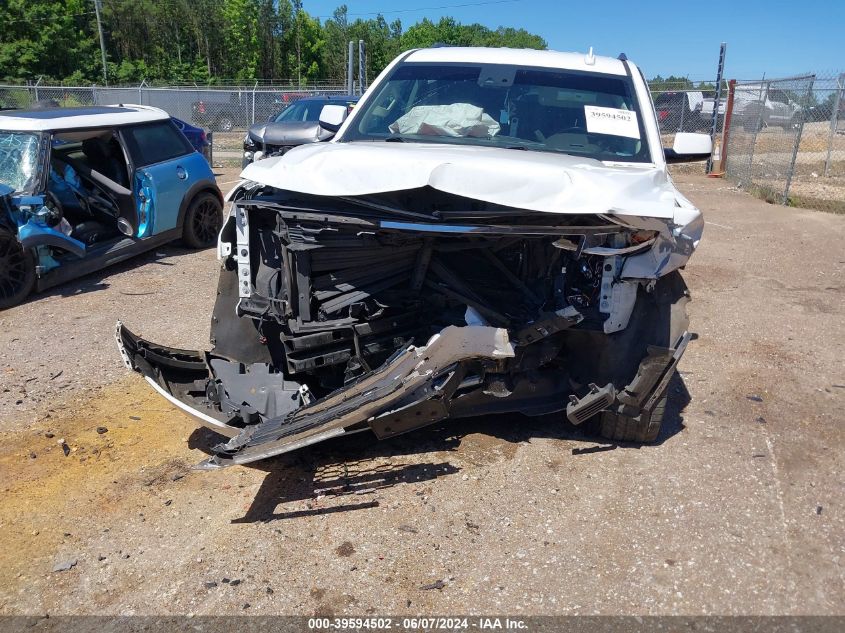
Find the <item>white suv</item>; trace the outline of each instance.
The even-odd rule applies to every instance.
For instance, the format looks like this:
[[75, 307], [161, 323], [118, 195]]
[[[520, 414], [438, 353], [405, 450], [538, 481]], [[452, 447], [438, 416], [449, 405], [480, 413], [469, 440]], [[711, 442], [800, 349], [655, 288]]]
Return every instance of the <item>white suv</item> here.
[[120, 324], [117, 336], [125, 360], [167, 398], [231, 440], [217, 447], [208, 467], [248, 462], [361, 430], [383, 439], [449, 418], [509, 412], [530, 415], [564, 412], [571, 424], [593, 423], [597, 432], [615, 441], [655, 441], [664, 416], [667, 388], [687, 344], [686, 289], [679, 273], [702, 237], [701, 213], [673, 186], [666, 162], [706, 158], [711, 142], [708, 136], [678, 132], [673, 149], [663, 149], [648, 88], [638, 68], [628, 60], [547, 51], [474, 48], [436, 48], [405, 52], [383, 71], [345, 122], [346, 107], [325, 106], [320, 123], [337, 134], [331, 142], [301, 147], [246, 167], [241, 184], [231, 193], [232, 213], [219, 238], [223, 269], [212, 325], [211, 352], [176, 350], [145, 341]]

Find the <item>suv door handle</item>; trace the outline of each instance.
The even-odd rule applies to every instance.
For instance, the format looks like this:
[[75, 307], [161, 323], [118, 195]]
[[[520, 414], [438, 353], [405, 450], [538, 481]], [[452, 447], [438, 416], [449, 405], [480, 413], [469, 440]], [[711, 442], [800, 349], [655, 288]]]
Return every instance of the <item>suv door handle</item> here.
[[177, 177], [182, 180], [183, 180], [187, 178], [187, 174], [186, 170], [182, 167], [181, 166], [177, 166], [176, 171]]

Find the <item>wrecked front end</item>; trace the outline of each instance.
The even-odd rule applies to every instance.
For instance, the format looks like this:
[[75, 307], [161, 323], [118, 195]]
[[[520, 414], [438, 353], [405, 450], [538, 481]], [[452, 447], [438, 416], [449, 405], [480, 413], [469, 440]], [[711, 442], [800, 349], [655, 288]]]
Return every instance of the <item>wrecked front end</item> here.
[[159, 393], [229, 440], [217, 445], [206, 467], [248, 463], [334, 437], [368, 430], [381, 440], [450, 418], [512, 412], [533, 415], [563, 412], [573, 424], [596, 421], [601, 433], [615, 440], [650, 441], [657, 437], [668, 383], [687, 344], [686, 289], [676, 269], [686, 261], [696, 241], [670, 220], [595, 214], [553, 214], [499, 206], [430, 189], [348, 197], [314, 196], [248, 183], [235, 194], [231, 214], [219, 240], [223, 263], [211, 328], [211, 352], [176, 350], [145, 341], [118, 323], [117, 342], [127, 366], [142, 373]]

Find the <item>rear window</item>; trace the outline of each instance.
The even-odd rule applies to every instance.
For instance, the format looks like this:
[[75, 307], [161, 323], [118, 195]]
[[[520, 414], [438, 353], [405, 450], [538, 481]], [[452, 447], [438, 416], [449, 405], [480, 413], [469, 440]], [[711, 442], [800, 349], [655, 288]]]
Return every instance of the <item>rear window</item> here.
[[275, 122], [301, 122], [306, 121], [315, 123], [318, 119], [323, 106], [329, 102], [325, 101], [304, 100], [291, 104], [286, 108], [275, 118]]
[[184, 136], [170, 120], [126, 129], [125, 134], [131, 153], [139, 166], [149, 165], [172, 159], [193, 152], [193, 148]]

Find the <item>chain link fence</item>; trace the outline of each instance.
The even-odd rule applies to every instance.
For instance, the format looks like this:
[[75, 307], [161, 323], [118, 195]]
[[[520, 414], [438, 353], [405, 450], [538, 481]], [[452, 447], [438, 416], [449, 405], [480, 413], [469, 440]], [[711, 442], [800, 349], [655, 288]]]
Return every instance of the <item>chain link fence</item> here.
[[725, 175], [744, 189], [774, 203], [845, 212], [845, 97], [845, 74], [809, 75], [780, 79], [734, 82], [732, 87], [733, 101], [725, 150]]
[[256, 82], [253, 86], [223, 86], [203, 87], [188, 85], [162, 87], [149, 85], [110, 87], [92, 86], [0, 85], [0, 108], [28, 108], [34, 105], [71, 107], [76, 106], [131, 104], [147, 105], [161, 108], [172, 116], [212, 132], [207, 139], [214, 147], [208, 151], [213, 157], [215, 166], [241, 165], [244, 132], [251, 124], [264, 122], [301, 98], [320, 95], [345, 95], [348, 89], [345, 85], [331, 84], [314, 84], [300, 87], [296, 82], [270, 85]]
[[[347, 90], [343, 84], [316, 84], [299, 87], [293, 82], [270, 85], [261, 82], [251, 86], [223, 86], [203, 87], [194, 85], [162, 86], [147, 85], [114, 87], [49, 85], [0, 85], [0, 108], [27, 108], [37, 103], [64, 106], [109, 105], [128, 103], [154, 106], [165, 110], [173, 116], [215, 131], [241, 131], [253, 123], [262, 122], [291, 102], [305, 96], [325, 94], [344, 94]], [[689, 89], [686, 85], [674, 87], [663, 82], [660, 88], [651, 90], [663, 134], [670, 138], [678, 131], [697, 132], [710, 130], [715, 89]], [[724, 98], [720, 108], [720, 131], [724, 113]], [[714, 82], [699, 82], [711, 86]], [[354, 91], [358, 91], [357, 82]]]
[[[721, 151], [721, 171], [739, 186], [772, 202], [845, 212], [845, 73], [828, 73], [786, 78], [731, 82], [723, 87], [714, 140]], [[120, 87], [41, 85], [40, 81], [26, 85], [0, 85], [0, 108], [27, 108], [35, 104], [67, 106], [104, 105], [131, 103], [155, 106], [182, 120], [215, 132], [215, 152], [240, 156], [243, 131], [255, 122], [263, 122], [289, 104], [305, 96], [347, 93], [345, 84], [317, 84], [302, 86], [296, 82], [255, 83], [251, 86], [146, 85]], [[711, 133], [716, 82], [685, 82], [674, 85], [661, 82], [650, 86], [664, 146], [671, 146], [678, 132]]]
[[[662, 139], [665, 146], [671, 147], [676, 133], [683, 132], [710, 133], [712, 129], [712, 119], [716, 93], [715, 82], [698, 82], [708, 88], [691, 89], [685, 85], [677, 87], [662, 85], [659, 88], [652, 86], [651, 91]], [[725, 97], [727, 93], [727, 83], [723, 88], [717, 116], [717, 134], [721, 134], [724, 126], [725, 110]]]
[[225, 132], [242, 131], [257, 122], [263, 122], [294, 101], [307, 96], [333, 94], [346, 94], [346, 86], [328, 84], [299, 87], [279, 85], [271, 86], [256, 84], [252, 86], [207, 87], [187, 86], [155, 87], [151, 86], [115, 87], [44, 86], [37, 85], [25, 86], [0, 85], [0, 108], [27, 108], [35, 104], [69, 106], [135, 104], [155, 106], [166, 111], [172, 116], [213, 131]]

